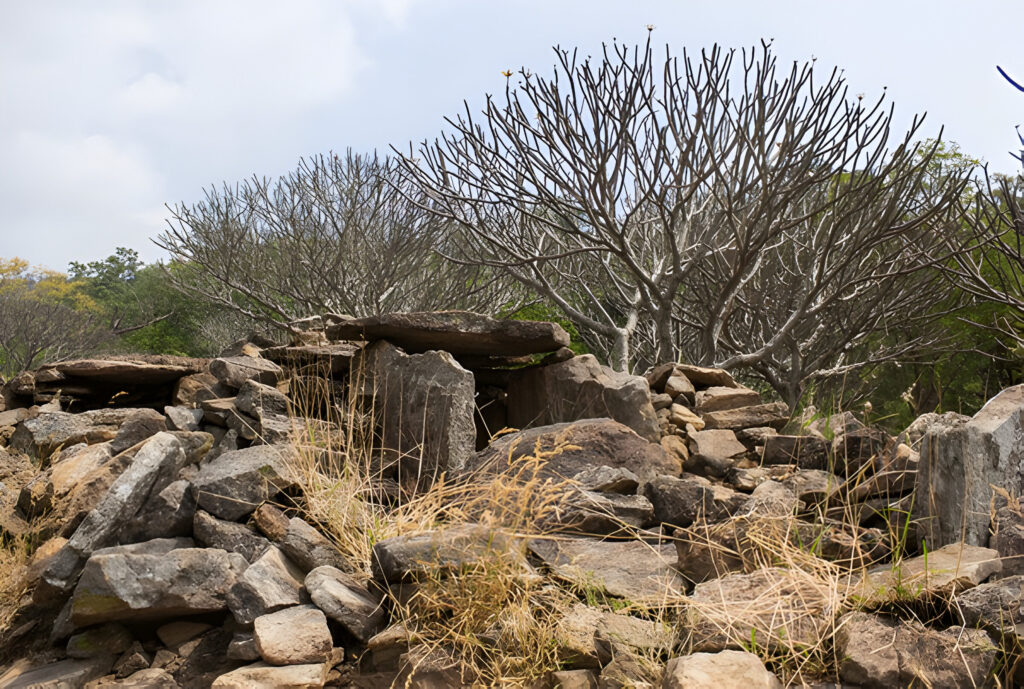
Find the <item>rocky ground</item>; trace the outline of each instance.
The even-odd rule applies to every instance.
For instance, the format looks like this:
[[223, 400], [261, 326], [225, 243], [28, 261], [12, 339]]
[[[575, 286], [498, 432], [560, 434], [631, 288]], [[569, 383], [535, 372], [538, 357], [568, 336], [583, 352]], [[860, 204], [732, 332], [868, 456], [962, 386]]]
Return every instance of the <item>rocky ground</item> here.
[[540, 687], [927, 687], [1014, 686], [1024, 617], [1024, 518], [1016, 498], [1023, 489], [1024, 387], [1005, 390], [974, 417], [926, 415], [895, 437], [850, 412], [799, 417], [720, 370], [677, 364], [660, 365], [643, 377], [611, 372], [590, 356], [572, 356], [568, 335], [555, 324], [499, 321], [465, 313], [313, 318], [291, 345], [244, 341], [212, 361], [146, 356], [62, 362], [8, 380], [0, 413], [0, 529], [4, 538], [0, 613], [0, 687], [445, 687], [502, 685]]

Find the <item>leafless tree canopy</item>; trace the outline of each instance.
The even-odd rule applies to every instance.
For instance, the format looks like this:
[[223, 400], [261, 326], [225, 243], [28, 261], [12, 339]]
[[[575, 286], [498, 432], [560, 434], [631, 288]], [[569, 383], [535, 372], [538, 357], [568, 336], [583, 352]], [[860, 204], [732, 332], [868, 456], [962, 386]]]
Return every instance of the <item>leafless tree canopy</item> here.
[[935, 149], [914, 144], [921, 118], [893, 142], [891, 107], [852, 97], [840, 71], [815, 75], [813, 62], [780, 67], [767, 44], [742, 54], [719, 49], [656, 59], [649, 43], [636, 49], [614, 43], [595, 59], [559, 49], [553, 78], [521, 72], [500, 97], [489, 97], [480, 117], [469, 110], [449, 120], [449, 131], [403, 160], [403, 169], [437, 215], [461, 225], [469, 238], [456, 259], [500, 269], [558, 305], [580, 329], [605, 341], [612, 365], [619, 369], [671, 359], [754, 369], [789, 397], [815, 375], [857, 363], [843, 358], [858, 342], [878, 331], [905, 326], [942, 284], [914, 270], [912, 257], [934, 244], [931, 229], [943, 220], [965, 180], [952, 175], [937, 185], [927, 175]]
[[60, 303], [39, 299], [32, 295], [30, 286], [10, 286], [0, 291], [0, 374], [7, 377], [32, 368], [46, 361], [59, 361], [92, 353], [113, 337], [113, 333], [101, 326], [93, 316]]
[[396, 185], [391, 160], [348, 153], [343, 156], [328, 155], [302, 161], [295, 171], [279, 179], [253, 178], [238, 185], [208, 190], [200, 204], [172, 206], [169, 227], [156, 241], [180, 263], [170, 277], [182, 287], [253, 318], [278, 325], [309, 315], [336, 312], [360, 316], [386, 312], [462, 308], [494, 310], [505, 295], [482, 267], [453, 265], [438, 254], [460, 239], [443, 219], [425, 212], [416, 191]]

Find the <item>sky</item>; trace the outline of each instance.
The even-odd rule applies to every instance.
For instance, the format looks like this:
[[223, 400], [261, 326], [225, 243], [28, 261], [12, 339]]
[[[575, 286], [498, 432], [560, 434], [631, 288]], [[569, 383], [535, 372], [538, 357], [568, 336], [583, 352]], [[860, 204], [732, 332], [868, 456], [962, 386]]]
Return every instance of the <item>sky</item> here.
[[503, 70], [524, 67], [541, 74], [552, 73], [555, 44], [596, 54], [604, 41], [643, 42], [652, 23], [654, 43], [678, 53], [719, 45], [740, 49], [770, 38], [781, 61], [816, 59], [816, 69], [842, 68], [853, 92], [876, 97], [885, 90], [904, 129], [914, 113], [928, 112], [922, 135], [943, 135], [1002, 173], [1020, 169], [1008, 152], [1017, 148], [1016, 125], [1024, 125], [1024, 97], [995, 72], [997, 63], [1024, 84], [1024, 1], [1012, 0], [973, 2], [899, 0], [699, 2], [695, 0], [200, 0], [0, 0], [0, 257], [20, 256], [34, 264], [64, 271], [70, 261], [102, 260], [120, 246], [136, 249], [146, 262], [163, 258], [151, 239], [165, 228], [166, 204], [195, 203], [209, 185], [286, 173], [301, 157], [345, 149], [385, 151], [437, 136], [465, 101], [478, 110], [486, 94], [504, 89]]

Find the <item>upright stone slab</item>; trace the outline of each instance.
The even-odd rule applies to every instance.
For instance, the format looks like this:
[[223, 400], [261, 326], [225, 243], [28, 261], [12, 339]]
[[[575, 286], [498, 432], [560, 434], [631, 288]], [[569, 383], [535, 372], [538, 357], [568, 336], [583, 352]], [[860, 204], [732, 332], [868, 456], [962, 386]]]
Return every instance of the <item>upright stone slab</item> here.
[[1024, 491], [1024, 385], [1017, 385], [1004, 390], [992, 399], [970, 421], [955, 420], [934, 423], [924, 434], [915, 490], [914, 515], [930, 550], [959, 540], [972, 545], [987, 546], [989, 537], [990, 505], [994, 485], [1018, 496]]
[[461, 469], [475, 450], [476, 432], [474, 419], [475, 403], [474, 376], [446, 352], [433, 351], [412, 355], [406, 354], [389, 342], [379, 341], [368, 347], [358, 363], [355, 375], [363, 377], [363, 395], [371, 399], [385, 449], [397, 452], [401, 457], [411, 457], [421, 461], [417, 473], [427, 481], [441, 472]]
[[513, 376], [507, 388], [508, 424], [513, 427], [541, 426], [592, 418], [610, 418], [631, 428], [642, 437], [656, 443], [661, 437], [655, 412], [651, 402], [649, 383], [642, 377], [614, 371], [600, 364], [593, 355], [582, 355], [557, 364], [524, 369]]

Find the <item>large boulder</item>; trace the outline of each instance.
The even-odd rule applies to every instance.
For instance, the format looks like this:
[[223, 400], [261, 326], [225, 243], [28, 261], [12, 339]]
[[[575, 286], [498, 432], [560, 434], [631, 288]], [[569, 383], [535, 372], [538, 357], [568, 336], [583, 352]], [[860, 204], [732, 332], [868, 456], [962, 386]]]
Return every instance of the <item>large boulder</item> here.
[[523, 457], [536, 456], [544, 458], [541, 474], [555, 478], [572, 478], [586, 470], [601, 466], [618, 467], [627, 469], [641, 479], [648, 480], [658, 475], [680, 475], [682, 467], [678, 458], [669, 456], [660, 445], [648, 441], [626, 426], [610, 419], [591, 419], [576, 422], [533, 428], [502, 436], [471, 458], [466, 467], [466, 471], [483, 473], [507, 471], [510, 465]]
[[476, 449], [475, 402], [474, 377], [446, 352], [437, 351], [408, 355], [388, 342], [382, 341], [365, 348], [357, 365], [363, 377], [363, 395], [373, 406], [385, 449], [416, 462], [415, 474], [424, 483], [434, 478], [438, 473], [460, 470]]
[[500, 320], [465, 311], [396, 313], [353, 319], [329, 315], [328, 320], [332, 321], [326, 332], [330, 340], [388, 340], [411, 354], [433, 350], [445, 351], [454, 355], [513, 356], [550, 352], [569, 345], [570, 338], [567, 332], [555, 323], [534, 321]]
[[178, 548], [179, 542], [174, 539], [162, 539], [141, 544], [102, 549], [94, 553], [86, 564], [71, 601], [71, 619], [76, 628], [104, 622], [161, 619], [227, 610], [226, 595], [249, 564], [242, 556], [217, 549], [203, 548]]
[[967, 544], [983, 546], [988, 544], [993, 486], [1003, 489], [1016, 496], [1024, 492], [1024, 385], [1018, 385], [1004, 390], [991, 400], [969, 421], [959, 419], [938, 422], [930, 427], [923, 437], [916, 483], [913, 515], [931, 549], [962, 539]]
[[753, 427], [760, 427], [764, 426], [780, 429], [789, 421], [789, 408], [783, 401], [722, 410], [706, 412], [700, 417], [704, 420], [706, 429], [723, 429], [738, 430]]
[[509, 556], [517, 557], [521, 548], [520, 544], [503, 532], [479, 525], [467, 524], [433, 531], [423, 531], [381, 540], [374, 545], [371, 565], [376, 580], [381, 583], [395, 583], [438, 572], [457, 572], [484, 560]]
[[219, 518], [230, 520], [239, 520], [251, 513], [264, 501], [273, 497], [292, 484], [292, 472], [288, 464], [290, 448], [278, 445], [257, 445], [248, 448], [226, 452], [203, 466], [192, 482], [192, 487], [198, 506]]
[[44, 412], [19, 424], [9, 442], [11, 448], [24, 453], [37, 460], [45, 460], [54, 452], [60, 448], [82, 443], [92, 444], [112, 440], [117, 436], [120, 425], [139, 410], [131, 409], [102, 409], [76, 414], [58, 411]]
[[643, 377], [613, 371], [601, 365], [593, 355], [583, 355], [555, 364], [524, 369], [512, 375], [507, 390], [508, 425], [515, 427], [540, 426], [591, 418], [611, 418], [631, 428], [642, 437], [656, 443], [660, 437], [658, 422], [651, 402], [649, 385]]

